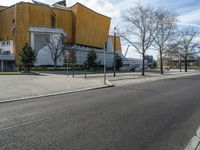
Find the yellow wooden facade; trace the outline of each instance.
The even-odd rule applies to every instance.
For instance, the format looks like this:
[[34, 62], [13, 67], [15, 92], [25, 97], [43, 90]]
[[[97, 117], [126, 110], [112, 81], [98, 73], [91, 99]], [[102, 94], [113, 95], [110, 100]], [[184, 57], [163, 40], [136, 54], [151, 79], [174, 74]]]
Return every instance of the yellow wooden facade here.
[[[67, 34], [68, 42], [75, 44], [85, 45], [90, 47], [103, 48], [104, 44], [108, 39], [109, 32], [111, 19], [110, 18], [97, 13], [93, 11], [79, 3], [78, 3], [71, 7], [66, 9], [62, 9], [48, 6], [29, 3], [22, 2], [17, 4], [0, 11], [0, 40], [14, 40], [14, 52], [16, 55], [26, 42], [29, 43], [30, 39], [29, 27], [43, 27], [56, 28], [63, 29]], [[56, 17], [55, 18], [55, 27], [52, 26], [52, 16]], [[121, 42], [117, 39], [117, 44], [118, 46]], [[119, 48], [117, 45], [117, 49], [121, 50], [121, 44]]]
[[12, 30], [15, 24], [16, 14], [16, 6], [12, 6], [12, 7], [7, 8], [1, 11], [0, 12], [0, 41], [11, 40], [15, 41], [14, 42], [14, 53], [15, 51], [15, 46], [16, 46], [15, 44], [16, 36], [15, 36], [13, 31]]
[[75, 28], [75, 41], [73, 41], [77, 44], [85, 45], [99, 48], [103, 48], [104, 47], [104, 43], [108, 40], [109, 31], [110, 27], [110, 21], [111, 19], [107, 17], [97, 13], [91, 10], [79, 3], [77, 3], [77, 4], [73, 6], [73, 12], [75, 15], [75, 21], [76, 19]]
[[4, 6], [0, 6], [0, 11], [6, 9], [6, 7]]
[[[121, 47], [121, 40], [119, 36], [116, 36], [116, 51], [119, 52], [122, 50]], [[114, 36], [110, 36], [112, 35], [108, 36], [112, 39], [112, 43], [114, 44]], [[112, 45], [113, 47], [114, 49], [114, 45]]]

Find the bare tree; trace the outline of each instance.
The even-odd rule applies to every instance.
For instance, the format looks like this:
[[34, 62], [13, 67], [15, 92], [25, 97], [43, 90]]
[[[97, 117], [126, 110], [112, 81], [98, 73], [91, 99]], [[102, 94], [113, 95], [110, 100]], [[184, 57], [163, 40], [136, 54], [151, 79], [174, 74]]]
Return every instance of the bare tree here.
[[172, 43], [174, 40], [176, 27], [177, 19], [177, 15], [175, 13], [171, 12], [168, 10], [164, 8], [159, 8], [156, 12], [156, 16], [158, 24], [158, 27], [156, 31], [157, 32], [155, 40], [153, 44], [153, 47], [157, 50], [159, 51], [160, 59], [160, 73], [163, 74], [163, 55], [168, 52], [169, 49], [168, 48]]
[[51, 35], [47, 38], [46, 39], [47, 52], [49, 52], [51, 56], [54, 63], [54, 66], [56, 69], [57, 65], [57, 61], [61, 56], [64, 52], [65, 45], [65, 41], [66, 37], [62, 34], [58, 34], [60, 35]]
[[136, 6], [136, 7], [131, 8], [122, 14], [122, 18], [125, 24], [126, 32], [121, 34], [122, 37], [137, 50], [137, 52], [141, 54], [142, 56], [142, 74], [144, 77], [145, 73], [145, 55], [147, 50], [151, 47], [153, 42], [155, 39], [155, 37], [158, 26], [155, 15], [155, 13], [154, 9], [149, 6], [145, 6], [145, 7], [138, 3]]
[[188, 68], [188, 56], [194, 55], [200, 52], [199, 50], [200, 46], [200, 43], [198, 37], [199, 39], [199, 34], [195, 29], [191, 27], [187, 27], [187, 28], [181, 30], [179, 34], [178, 49], [179, 52], [181, 57], [184, 59], [185, 67], [185, 72], [187, 72]]
[[[168, 59], [169, 65], [170, 63], [170, 61], [174, 60], [178, 60], [179, 58], [179, 64], [181, 64], [180, 53], [178, 43], [175, 39], [175, 41], [168, 45], [167, 49], [166, 49], [164, 54], [163, 52], [163, 58]], [[180, 70], [181, 72], [181, 67]]]

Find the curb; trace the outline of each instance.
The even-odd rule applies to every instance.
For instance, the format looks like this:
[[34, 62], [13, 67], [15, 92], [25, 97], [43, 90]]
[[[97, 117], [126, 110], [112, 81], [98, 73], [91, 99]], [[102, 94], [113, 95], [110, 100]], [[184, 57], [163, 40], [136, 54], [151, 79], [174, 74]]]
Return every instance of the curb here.
[[197, 134], [197, 135], [200, 139], [200, 127], [199, 127], [196, 134]]
[[200, 150], [200, 127], [199, 127], [196, 133], [196, 134], [191, 140], [187, 146], [184, 150]]
[[109, 86], [115, 87], [114, 86], [114, 84], [108, 80], [106, 80], [106, 84]]
[[109, 82], [106, 82], [108, 85], [101, 86], [92, 88], [88, 88], [77, 90], [72, 91], [60, 92], [49, 94], [40, 95], [36, 96], [29, 96], [21, 98], [16, 98], [3, 101], [0, 101], [0, 104], [13, 102], [22, 101], [30, 99], [43, 98], [51, 96], [55, 96], [67, 94], [71, 94], [81, 92], [96, 90], [101, 89], [114, 87], [114, 85], [108, 81]]
[[[121, 86], [133, 85], [137, 84], [141, 84], [149, 82], [159, 81], [162, 80], [175, 79], [182, 78], [190, 76], [200, 75], [200, 72], [197, 72], [193, 73], [184, 74], [176, 75], [168, 75], [160, 76], [157, 78], [152, 77], [154, 76], [147, 78], [148, 77], [134, 78], [128, 78], [129, 81], [131, 79], [137, 81], [139, 79], [147, 79], [147, 80], [139, 82], [132, 83], [120, 85]], [[126, 79], [122, 79], [110, 80], [112, 82], [118, 81], [127, 80], [127, 77]]]
[[194, 136], [191, 140], [189, 144], [188, 145], [184, 150], [196, 150], [197, 146], [198, 147], [200, 140], [197, 136]]

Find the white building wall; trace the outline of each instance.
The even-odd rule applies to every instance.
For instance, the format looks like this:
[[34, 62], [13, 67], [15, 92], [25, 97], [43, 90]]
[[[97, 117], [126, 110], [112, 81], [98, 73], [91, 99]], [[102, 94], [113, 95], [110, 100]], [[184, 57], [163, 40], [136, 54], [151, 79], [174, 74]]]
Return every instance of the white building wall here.
[[[57, 36], [61, 34], [59, 33], [66, 34], [62, 32], [64, 31], [59, 29], [43, 28], [31, 27], [29, 31], [31, 32], [31, 47], [32, 47], [38, 51], [37, 61], [36, 64], [37, 66], [46, 65], [52, 65], [54, 64], [50, 54], [48, 51], [48, 49], [45, 45], [45, 41], [43, 47], [41, 46], [38, 47], [41, 47], [42, 48], [37, 49], [38, 45], [42, 45], [40, 39], [37, 44], [35, 37], [38, 34], [45, 34]], [[101, 63], [102, 66], [104, 62], [104, 49], [88, 48], [90, 47], [75, 45], [74, 44], [73, 49], [76, 53], [76, 63], [82, 65], [84, 65], [86, 61], [88, 52], [92, 49], [96, 51], [98, 57], [98, 61], [102, 62]], [[108, 41], [107, 45], [106, 58], [106, 63], [107, 67], [112, 67], [113, 65], [113, 61], [114, 53], [113, 49], [112, 38], [109, 38]], [[57, 65], [62, 66], [64, 65], [64, 55], [62, 55], [58, 60]]]
[[[76, 51], [76, 63], [81, 65], [85, 65], [83, 64], [85, 63], [87, 58], [88, 52], [92, 49], [96, 52], [97, 56], [98, 56], [97, 61], [100, 61], [102, 66], [104, 63], [104, 49], [100, 49], [90, 48], [88, 47], [75, 45], [74, 47], [74, 51]], [[110, 49], [109, 48], [106, 52], [106, 63], [107, 67], [112, 67], [113, 65], [113, 59], [114, 55], [112, 50]]]
[[[53, 59], [52, 58], [50, 54], [47, 49], [49, 48], [45, 47], [41, 49], [38, 51], [37, 58], [37, 60], [35, 64], [37, 66], [52, 65], [50, 66], [54, 65]], [[58, 57], [57, 64], [59, 66], [63, 66], [64, 64], [64, 58], [62, 55], [59, 59]]]
[[[59, 29], [40, 28], [33, 27], [30, 28], [31, 34], [31, 47], [36, 50], [38, 54], [37, 55], [37, 60], [35, 64], [36, 66], [53, 65], [54, 65], [54, 63], [49, 49], [46, 45], [47, 39], [44, 39], [51, 36], [51, 40], [54, 40], [54, 44], [56, 45], [58, 41], [57, 40], [62, 33], [63, 35], [63, 31]], [[59, 59], [58, 57], [57, 64], [59, 66], [63, 66], [64, 64], [64, 57], [62, 54]], [[39, 39], [39, 40], [37, 39], [38, 37]], [[66, 35], [65, 33], [64, 35]]]

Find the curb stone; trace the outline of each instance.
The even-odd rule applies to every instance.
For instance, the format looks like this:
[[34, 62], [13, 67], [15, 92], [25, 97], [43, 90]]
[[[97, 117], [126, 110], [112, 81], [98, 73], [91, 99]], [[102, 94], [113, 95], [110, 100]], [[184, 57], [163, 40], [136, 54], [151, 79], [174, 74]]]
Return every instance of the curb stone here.
[[[153, 76], [148, 78], [144, 77], [138, 78], [132, 78], [134, 82], [130, 83], [126, 83], [120, 84], [118, 85], [118, 83], [115, 84], [114, 82], [125, 80], [124, 81], [128, 80], [126, 79], [118, 79], [112, 80], [112, 79], [110, 80], [113, 84], [120, 86], [124, 86], [134, 84], [138, 84], [148, 82], [157, 81], [171, 79], [175, 79], [185, 77], [199, 75], [200, 73], [200, 72], [196, 72], [192, 73], [185, 74], [173, 75], [166, 75], [162, 76], [154, 77]], [[145, 80], [140, 80], [143, 79]]]
[[199, 145], [196, 149], [196, 150], [200, 150], [200, 143]]
[[10, 99], [2, 101], [0, 99], [0, 104], [4, 103], [8, 103], [12, 102], [21, 101], [29, 99], [43, 98], [45, 97], [54, 96], [67, 94], [71, 94], [81, 92], [100, 89], [106, 88], [110, 88], [115, 86], [111, 83], [109, 82], [108, 81], [108, 85], [101, 86], [92, 88], [87, 88], [79, 90], [70, 91], [62, 92], [58, 92], [50, 94], [39, 95], [35, 96], [26, 96], [28, 97]]
[[114, 84], [111, 84], [113, 83], [108, 80], [106, 80], [106, 84], [109, 86], [113, 86], [114, 88]]
[[191, 140], [190, 142], [185, 149], [186, 150], [196, 150], [196, 149], [198, 146], [200, 142], [200, 139], [196, 136], [194, 136]]
[[[105, 85], [97, 87], [91, 88], [87, 88], [79, 90], [70, 91], [62, 92], [57, 92], [50, 94], [43, 94], [35, 96], [27, 96], [20, 98], [16, 98], [4, 100], [0, 100], [0, 104], [3, 103], [5, 103], [17, 101], [22, 101], [28, 99], [32, 99], [45, 97], [52, 96], [67, 94], [70, 94], [80, 92], [86, 91], [99, 89], [112, 87], [116, 86], [113, 83], [107, 80], [106, 79], [106, 84], [108, 85]], [[196, 75], [200, 73], [199, 72], [197, 73], [198, 72], [194, 73], [188, 74], [187, 75], [172, 77], [174, 76], [169, 76], [166, 78], [154, 79], [157, 80], [161, 80], [169, 78], [177, 78], [181, 77], [186, 76]], [[200, 138], [200, 132], [199, 134], [200, 130], [198, 133], [199, 133], [198, 135]], [[142, 81], [142, 83], [145, 82], [149, 82], [147, 81]]]
[[197, 135], [200, 139], [200, 127], [199, 127], [196, 134], [197, 134]]

